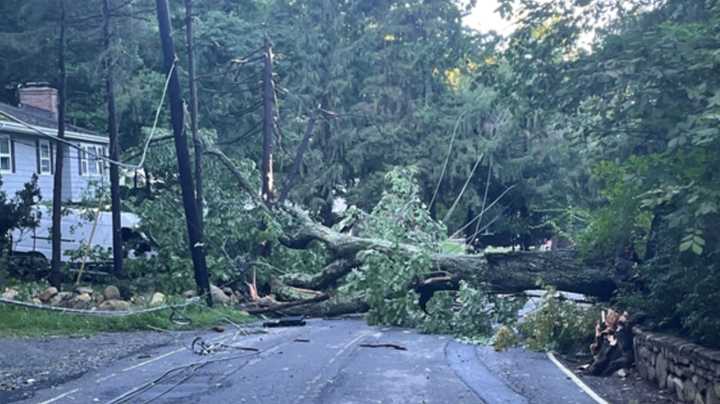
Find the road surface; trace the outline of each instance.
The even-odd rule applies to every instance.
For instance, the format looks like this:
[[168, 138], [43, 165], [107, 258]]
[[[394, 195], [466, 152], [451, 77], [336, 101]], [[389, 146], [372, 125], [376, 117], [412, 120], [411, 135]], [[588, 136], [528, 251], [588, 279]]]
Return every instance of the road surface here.
[[415, 404], [476, 403], [595, 403], [542, 354], [517, 349], [498, 353], [489, 348], [466, 345], [444, 336], [423, 335], [414, 331], [368, 326], [361, 320], [313, 320], [303, 327], [269, 329], [267, 334], [242, 335], [231, 329], [202, 336], [213, 352], [200, 356], [189, 349], [194, 335], [179, 334], [171, 344], [115, 362], [61, 385], [38, 391], [28, 403], [210, 403], [281, 403], [294, 404], [317, 403], [411, 403]]

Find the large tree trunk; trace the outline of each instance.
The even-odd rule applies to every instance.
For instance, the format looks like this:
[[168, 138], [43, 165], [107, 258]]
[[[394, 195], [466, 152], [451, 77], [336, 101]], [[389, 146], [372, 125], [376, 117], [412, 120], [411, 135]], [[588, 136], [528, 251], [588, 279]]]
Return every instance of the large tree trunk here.
[[271, 203], [274, 198], [273, 157], [273, 138], [274, 116], [274, 95], [273, 72], [273, 60], [271, 43], [269, 37], [265, 37], [263, 80], [263, 133], [262, 156], [261, 166], [262, 172], [262, 198]]
[[[608, 268], [586, 265], [573, 251], [557, 251], [553, 252], [524, 252], [475, 255], [431, 253], [430, 257], [433, 269], [443, 271], [474, 284], [485, 284], [495, 291], [502, 292], [515, 292], [537, 288], [539, 283], [552, 285], [561, 290], [580, 293], [604, 299], [608, 299], [617, 286], [618, 280], [614, 278], [612, 271]], [[339, 233], [312, 221], [304, 213], [287, 209], [300, 225], [293, 229], [289, 229], [289, 237], [280, 241], [289, 248], [307, 248], [312, 241], [324, 244], [336, 259], [355, 259], [358, 252], [372, 250], [394, 255], [412, 256], [427, 253], [416, 246], [390, 242], [386, 240], [357, 237]]]
[[[114, 80], [113, 61], [111, 55], [111, 9], [110, 0], [103, 0], [103, 34], [105, 53], [105, 78], [108, 115], [108, 130], [110, 141], [110, 159], [118, 162], [120, 153], [119, 146], [119, 139], [114, 88]], [[109, 164], [110, 177], [113, 257], [113, 274], [120, 279], [126, 278], [123, 268], [123, 253], [121, 211], [121, 201], [119, 183], [119, 167], [115, 164]], [[121, 282], [124, 296], [130, 295], [125, 282]]]

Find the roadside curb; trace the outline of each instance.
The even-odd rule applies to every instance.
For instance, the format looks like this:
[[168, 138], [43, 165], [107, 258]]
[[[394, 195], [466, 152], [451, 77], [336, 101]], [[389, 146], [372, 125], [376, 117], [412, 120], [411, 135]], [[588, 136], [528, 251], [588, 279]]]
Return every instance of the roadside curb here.
[[609, 402], [602, 398], [581, 380], [570, 370], [563, 365], [555, 356], [552, 352], [547, 352], [547, 355], [550, 360], [568, 377], [582, 390], [592, 398], [596, 403], [601, 404], [610, 404]]

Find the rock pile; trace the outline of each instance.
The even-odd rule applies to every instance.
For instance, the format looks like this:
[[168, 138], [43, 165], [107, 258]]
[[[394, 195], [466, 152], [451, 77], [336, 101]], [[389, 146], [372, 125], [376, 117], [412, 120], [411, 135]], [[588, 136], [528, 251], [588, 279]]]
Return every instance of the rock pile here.
[[[66, 308], [90, 310], [102, 310], [119, 311], [129, 310], [132, 305], [155, 307], [167, 304], [168, 299], [166, 295], [160, 292], [155, 292], [151, 295], [145, 296], [134, 296], [128, 300], [123, 298], [118, 287], [110, 284], [99, 292], [90, 287], [84, 286], [75, 287], [72, 291], [61, 291], [51, 286], [33, 293], [31, 297], [24, 297], [16, 288], [6, 288], [0, 296], [4, 299], [11, 300], [26, 300], [38, 305], [42, 304]], [[242, 293], [227, 287], [223, 288], [212, 285], [211, 292], [214, 302], [219, 305], [235, 305], [244, 300]], [[183, 298], [190, 299], [197, 297], [197, 293], [191, 289], [182, 294]]]

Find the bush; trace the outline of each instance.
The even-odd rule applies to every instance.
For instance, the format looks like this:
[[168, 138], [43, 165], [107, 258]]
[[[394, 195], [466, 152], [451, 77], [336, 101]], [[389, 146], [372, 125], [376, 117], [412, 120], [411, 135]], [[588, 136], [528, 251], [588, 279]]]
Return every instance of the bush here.
[[547, 287], [538, 310], [530, 314], [520, 326], [520, 332], [526, 339], [526, 343], [529, 348], [535, 350], [551, 350], [563, 353], [574, 353], [581, 349], [586, 349], [593, 340], [595, 329], [595, 323], [599, 317], [599, 311], [593, 307], [585, 308], [573, 302], [559, 300], [555, 288]]

